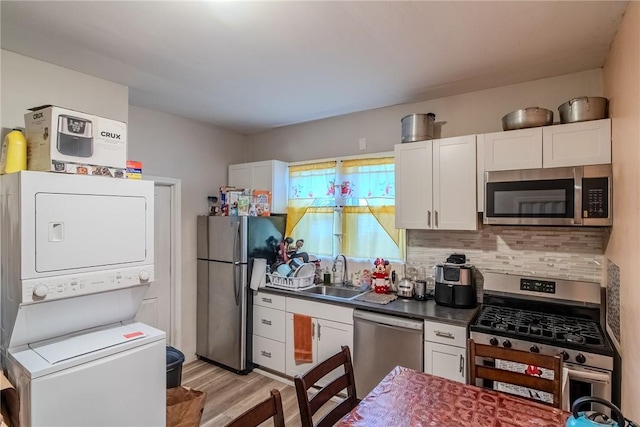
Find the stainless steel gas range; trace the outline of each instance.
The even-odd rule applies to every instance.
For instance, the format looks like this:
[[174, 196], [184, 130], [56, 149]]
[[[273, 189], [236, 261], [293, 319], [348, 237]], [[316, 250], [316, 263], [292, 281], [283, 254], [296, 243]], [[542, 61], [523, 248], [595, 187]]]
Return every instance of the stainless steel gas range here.
[[601, 307], [601, 286], [596, 283], [537, 278], [486, 272], [484, 276], [484, 290], [483, 305], [471, 328], [470, 337], [478, 343], [516, 349], [541, 354], [562, 355], [568, 375], [568, 383], [564, 392], [564, 409], [569, 410], [571, 403], [581, 396], [596, 396], [611, 401], [612, 397], [613, 348], [600, 323]]

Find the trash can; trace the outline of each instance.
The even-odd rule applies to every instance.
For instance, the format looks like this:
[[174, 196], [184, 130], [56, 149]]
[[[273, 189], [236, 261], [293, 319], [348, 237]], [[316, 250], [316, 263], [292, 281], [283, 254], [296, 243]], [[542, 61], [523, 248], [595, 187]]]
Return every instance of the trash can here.
[[179, 387], [181, 383], [182, 366], [184, 362], [185, 358], [183, 353], [177, 349], [167, 345], [166, 350], [166, 359], [167, 367], [166, 365], [167, 379], [166, 377], [167, 384], [167, 388]]

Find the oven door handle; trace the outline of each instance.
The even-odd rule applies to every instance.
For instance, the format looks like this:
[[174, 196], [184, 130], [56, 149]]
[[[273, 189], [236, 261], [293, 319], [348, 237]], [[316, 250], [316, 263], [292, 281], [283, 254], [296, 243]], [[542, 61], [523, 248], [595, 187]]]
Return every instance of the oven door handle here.
[[570, 379], [601, 382], [601, 383], [608, 384], [611, 382], [611, 378], [609, 374], [591, 372], [568, 369], [568, 374]]

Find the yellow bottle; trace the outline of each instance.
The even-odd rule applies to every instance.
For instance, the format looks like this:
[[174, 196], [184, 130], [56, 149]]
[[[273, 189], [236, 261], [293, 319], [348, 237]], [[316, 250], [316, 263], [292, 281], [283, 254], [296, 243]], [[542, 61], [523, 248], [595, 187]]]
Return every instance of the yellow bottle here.
[[27, 169], [27, 143], [23, 134], [20, 130], [14, 129], [6, 135], [3, 146], [2, 167], [2, 173], [12, 173]]

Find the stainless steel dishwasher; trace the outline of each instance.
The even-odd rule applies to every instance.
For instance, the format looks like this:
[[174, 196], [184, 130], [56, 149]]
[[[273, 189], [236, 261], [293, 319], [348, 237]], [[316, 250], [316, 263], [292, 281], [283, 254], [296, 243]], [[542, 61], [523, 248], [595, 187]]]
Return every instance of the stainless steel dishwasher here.
[[424, 350], [423, 331], [424, 322], [400, 317], [380, 314], [356, 309], [353, 314], [354, 322], [354, 335], [353, 364], [357, 395], [360, 399], [367, 395], [394, 367], [399, 365], [423, 372], [423, 354]]

